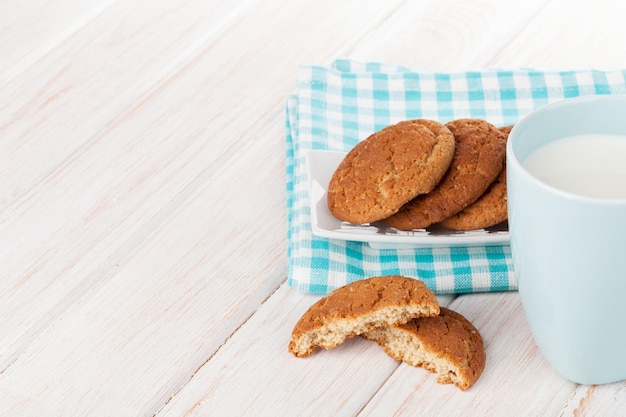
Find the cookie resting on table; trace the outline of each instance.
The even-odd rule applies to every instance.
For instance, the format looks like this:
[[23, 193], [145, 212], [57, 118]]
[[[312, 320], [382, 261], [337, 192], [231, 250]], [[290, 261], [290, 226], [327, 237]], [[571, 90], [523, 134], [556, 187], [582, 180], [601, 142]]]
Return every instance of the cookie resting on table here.
[[389, 356], [413, 366], [424, 368], [438, 375], [437, 381], [444, 384], [453, 383], [461, 389], [466, 390], [476, 382], [484, 370], [486, 362], [486, 355], [482, 337], [476, 328], [462, 315], [449, 309], [441, 307], [439, 316], [416, 318], [403, 325], [382, 327], [361, 335], [382, 345]]

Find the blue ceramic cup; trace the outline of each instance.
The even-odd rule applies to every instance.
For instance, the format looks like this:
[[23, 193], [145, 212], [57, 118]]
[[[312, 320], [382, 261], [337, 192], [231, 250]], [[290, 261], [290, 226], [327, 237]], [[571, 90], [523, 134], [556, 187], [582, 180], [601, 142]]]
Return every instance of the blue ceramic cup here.
[[[510, 133], [507, 145], [507, 187], [512, 256], [522, 302], [529, 327], [539, 350], [556, 371], [573, 382], [585, 384], [603, 384], [626, 379], [626, 198], [592, 197], [567, 191], [548, 184], [530, 172], [525, 165], [528, 156], [542, 146], [563, 138], [585, 134], [600, 134], [623, 135], [626, 141], [626, 96], [599, 95], [568, 99], [537, 109], [518, 122]], [[620, 182], [626, 188], [626, 177]], [[622, 158], [626, 165], [626, 153]]]

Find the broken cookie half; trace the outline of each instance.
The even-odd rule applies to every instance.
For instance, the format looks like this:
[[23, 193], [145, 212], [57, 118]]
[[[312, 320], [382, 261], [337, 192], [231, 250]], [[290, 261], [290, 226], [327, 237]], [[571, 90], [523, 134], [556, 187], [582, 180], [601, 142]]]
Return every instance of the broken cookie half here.
[[384, 347], [387, 354], [395, 359], [417, 367], [421, 367], [437, 374], [439, 383], [453, 383], [461, 389], [466, 390], [476, 382], [484, 370], [486, 358], [482, 337], [476, 328], [462, 315], [451, 310], [441, 307], [439, 316], [416, 318], [403, 325], [379, 327], [361, 335], [367, 339], [376, 341], [380, 345]]
[[311, 306], [303, 315], [294, 327], [288, 350], [297, 357], [309, 356], [316, 348], [329, 349], [339, 345], [348, 338], [356, 336], [379, 327], [406, 323], [416, 317], [439, 315], [439, 304], [434, 294], [421, 280], [400, 276], [382, 276], [357, 281], [337, 289]]

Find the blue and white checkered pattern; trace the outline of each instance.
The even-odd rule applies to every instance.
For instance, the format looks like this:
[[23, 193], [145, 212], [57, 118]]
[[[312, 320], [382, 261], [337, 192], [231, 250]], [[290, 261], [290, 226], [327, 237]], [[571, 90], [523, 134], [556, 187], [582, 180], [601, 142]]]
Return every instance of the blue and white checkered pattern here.
[[518, 287], [513, 270], [509, 246], [436, 248], [389, 250], [376, 250], [363, 243], [320, 238], [311, 233], [304, 152], [311, 149], [348, 151], [360, 140], [390, 124], [406, 119], [425, 118], [445, 122], [459, 118], [482, 118], [498, 126], [513, 124], [530, 111], [548, 103], [573, 96], [599, 94], [626, 94], [626, 70], [612, 71], [583, 70], [563, 71], [542, 71], [525, 69], [505, 70], [496, 69], [461, 72], [421, 72], [378, 63], [363, 63], [339, 59], [331, 67], [307, 66], [301, 68], [297, 92], [287, 99], [286, 131], [288, 235], [288, 283], [302, 291], [322, 294], [359, 279], [379, 275], [397, 274], [419, 278], [438, 294], [514, 290]]

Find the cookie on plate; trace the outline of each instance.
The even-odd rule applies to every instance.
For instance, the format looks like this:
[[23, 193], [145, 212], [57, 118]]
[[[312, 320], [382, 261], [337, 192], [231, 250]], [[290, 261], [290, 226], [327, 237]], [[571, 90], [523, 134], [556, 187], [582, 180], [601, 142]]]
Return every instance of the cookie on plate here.
[[381, 327], [363, 334], [365, 338], [375, 341], [385, 348], [386, 353], [393, 358], [417, 367], [421, 367], [439, 375], [437, 381], [444, 384], [453, 383], [462, 390], [466, 390], [476, 382], [484, 370], [486, 359], [486, 355], [482, 338], [477, 329], [462, 315], [449, 309], [441, 307], [439, 316], [433, 317], [425, 317], [414, 319], [403, 325]]
[[344, 158], [333, 174], [328, 187], [327, 200], [329, 210], [337, 219], [354, 224], [362, 224], [374, 222], [390, 216], [396, 212], [406, 203], [418, 195], [430, 192], [440, 180], [448, 169], [454, 153], [455, 143], [454, 137], [447, 127], [435, 121], [420, 119], [399, 122], [378, 131], [356, 145]]
[[499, 131], [504, 134], [507, 139], [514, 125], [506, 125], [508, 126], [503, 126], [498, 128]]
[[[460, 212], [442, 221], [441, 224], [450, 229], [466, 231], [487, 228], [503, 222], [508, 219], [507, 196], [506, 173], [506, 163], [502, 169], [500, 174], [481, 197], [469, 206], [464, 209]], [[508, 139], [509, 134], [512, 126], [497, 128], [504, 136], [504, 140]]]
[[402, 230], [421, 229], [440, 222], [449, 217], [459, 212], [479, 198], [500, 173], [504, 164], [506, 143], [502, 135], [495, 126], [486, 121], [478, 119], [457, 119], [446, 124], [455, 137], [456, 145], [453, 159], [448, 170], [440, 182], [431, 193], [418, 196], [406, 204], [395, 214], [384, 220], [388, 225]]
[[503, 168], [500, 175], [480, 198], [460, 212], [442, 221], [441, 225], [454, 230], [465, 231], [481, 229], [487, 228], [504, 222], [508, 217], [506, 182], [506, 169]]
[[353, 337], [376, 327], [405, 323], [415, 317], [439, 315], [439, 304], [434, 294], [421, 280], [400, 276], [380, 276], [357, 281], [339, 288], [314, 303], [302, 316], [294, 327], [289, 345], [289, 352], [298, 357], [306, 357], [318, 348], [329, 349], [339, 345], [348, 338]]

